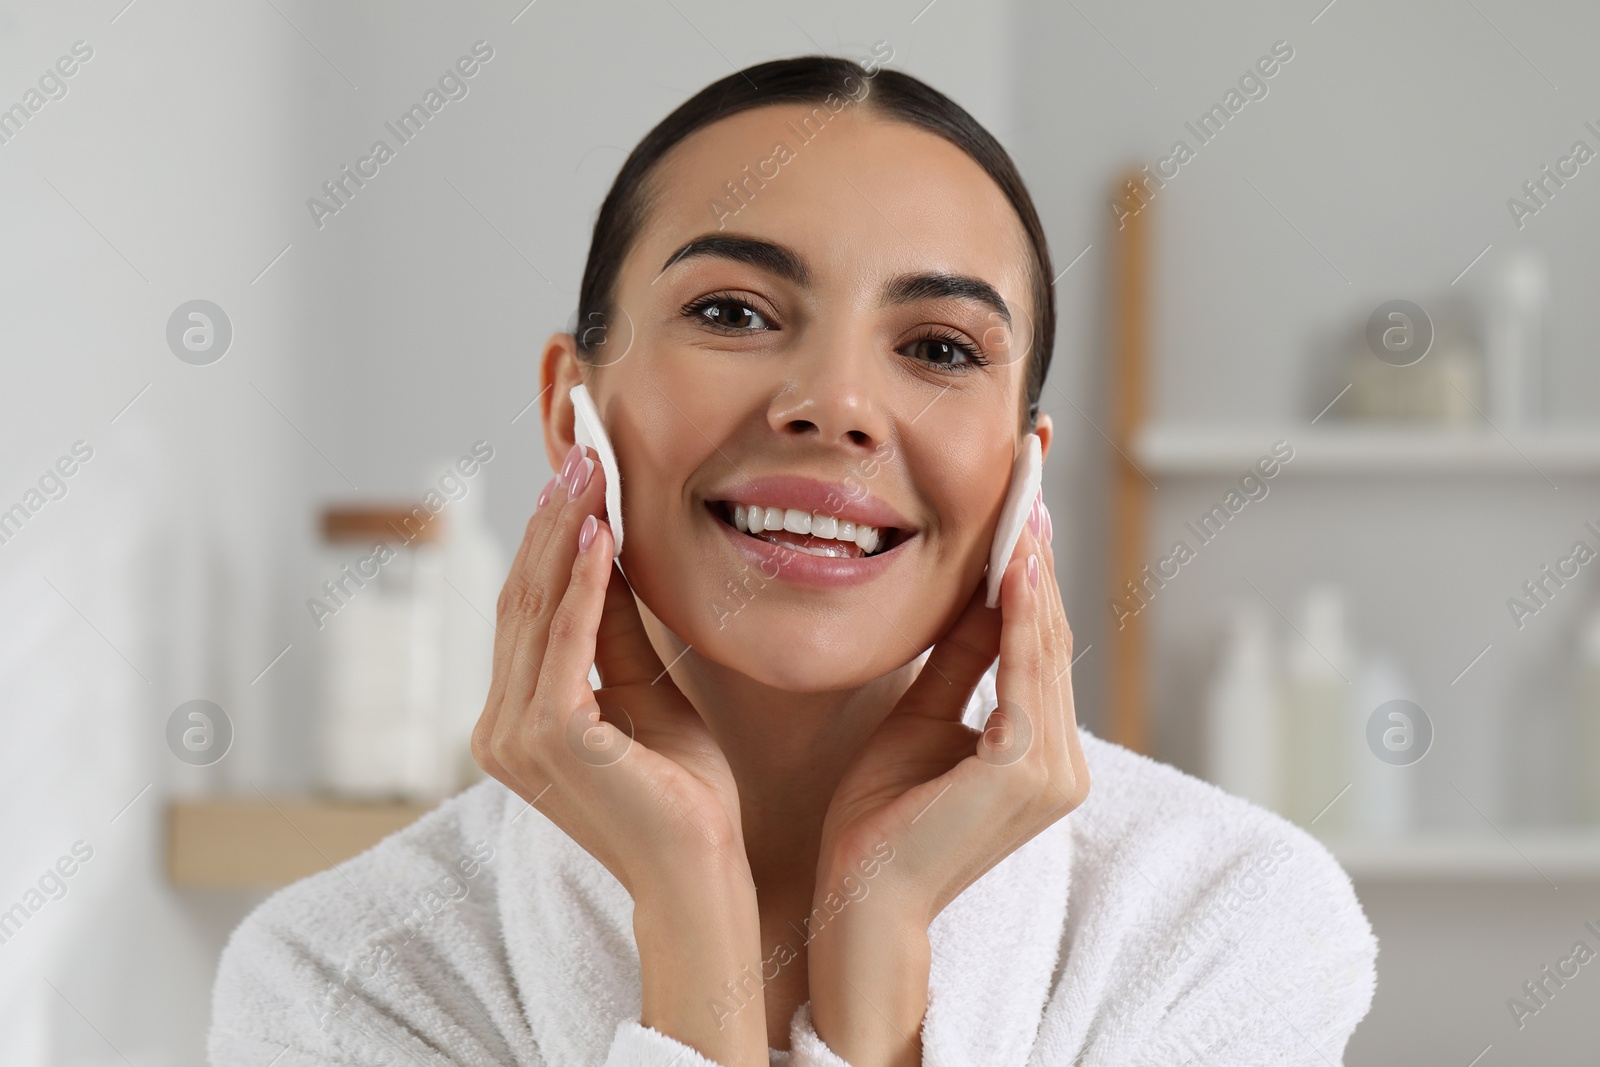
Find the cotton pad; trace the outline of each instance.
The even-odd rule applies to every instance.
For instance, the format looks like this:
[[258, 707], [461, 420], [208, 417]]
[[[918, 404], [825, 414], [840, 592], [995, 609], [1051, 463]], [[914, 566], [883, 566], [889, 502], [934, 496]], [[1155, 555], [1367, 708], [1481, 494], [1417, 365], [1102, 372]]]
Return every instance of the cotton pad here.
[[1026, 523], [1042, 479], [1042, 452], [1040, 438], [1031, 432], [1024, 437], [1022, 449], [1014, 461], [1008, 493], [998, 522], [989, 560], [986, 607], [997, 607], [1004, 572]]
[[595, 448], [605, 477], [606, 517], [614, 537], [614, 555], [620, 556], [623, 544], [623, 520], [621, 500], [621, 477], [614, 452], [596, 407], [585, 385], [579, 383], [569, 390], [575, 413], [574, 436], [579, 445]]

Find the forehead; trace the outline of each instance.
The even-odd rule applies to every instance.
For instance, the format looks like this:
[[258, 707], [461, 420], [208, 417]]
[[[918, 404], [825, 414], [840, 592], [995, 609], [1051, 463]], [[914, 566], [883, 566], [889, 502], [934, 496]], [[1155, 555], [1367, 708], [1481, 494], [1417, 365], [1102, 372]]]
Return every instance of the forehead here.
[[742, 112], [696, 131], [669, 151], [652, 176], [654, 203], [630, 258], [629, 268], [656, 277], [667, 255], [693, 237], [718, 230], [759, 235], [792, 248], [805, 262], [818, 288], [876, 285], [882, 279], [912, 271], [941, 271], [975, 276], [991, 283], [1017, 312], [1027, 311], [1032, 253], [1020, 221], [1003, 193], [977, 162], [945, 138], [903, 122], [883, 118], [852, 102], [833, 114], [825, 104], [772, 105]]

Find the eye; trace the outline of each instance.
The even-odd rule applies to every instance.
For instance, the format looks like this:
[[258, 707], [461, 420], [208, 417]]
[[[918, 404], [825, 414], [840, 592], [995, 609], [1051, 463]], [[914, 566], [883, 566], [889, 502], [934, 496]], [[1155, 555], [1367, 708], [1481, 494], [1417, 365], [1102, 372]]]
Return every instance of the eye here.
[[953, 331], [935, 330], [922, 337], [909, 342], [906, 348], [914, 352], [920, 350], [920, 354], [912, 357], [939, 367], [963, 370], [985, 365], [989, 362], [984, 359], [976, 345]]
[[714, 293], [698, 299], [685, 306], [682, 312], [687, 316], [728, 332], [754, 332], [771, 328], [765, 317], [747, 301], [730, 294]]

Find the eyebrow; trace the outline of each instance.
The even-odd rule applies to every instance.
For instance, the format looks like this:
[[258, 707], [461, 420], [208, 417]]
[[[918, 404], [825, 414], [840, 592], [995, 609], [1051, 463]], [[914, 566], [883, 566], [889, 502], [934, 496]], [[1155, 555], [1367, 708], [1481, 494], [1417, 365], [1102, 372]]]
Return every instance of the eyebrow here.
[[[708, 233], [692, 239], [671, 255], [661, 269], [661, 274], [683, 260], [702, 257], [722, 258], [750, 265], [803, 288], [811, 287], [811, 274], [804, 260], [789, 247], [766, 240], [734, 234]], [[882, 305], [891, 306], [942, 298], [975, 302], [986, 306], [999, 315], [1009, 327], [1013, 320], [1007, 304], [992, 285], [978, 277], [942, 272], [918, 272], [896, 276], [884, 286]]]

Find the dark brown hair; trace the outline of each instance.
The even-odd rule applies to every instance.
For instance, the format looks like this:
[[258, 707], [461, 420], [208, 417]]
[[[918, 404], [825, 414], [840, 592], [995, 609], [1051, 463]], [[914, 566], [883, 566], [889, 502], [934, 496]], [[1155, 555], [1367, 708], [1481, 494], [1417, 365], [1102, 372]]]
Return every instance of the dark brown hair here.
[[[575, 323], [609, 323], [621, 265], [652, 208], [654, 191], [648, 178], [669, 150], [694, 132], [737, 113], [764, 106], [791, 103], [819, 103], [846, 95], [840, 88], [857, 82], [870, 86], [861, 103], [879, 115], [930, 131], [964, 151], [991, 177], [1016, 211], [1033, 249], [1032, 291], [1035, 323], [1026, 382], [1026, 422], [1031, 429], [1053, 350], [1055, 323], [1053, 275], [1045, 233], [1030, 196], [1011, 158], [997, 140], [962, 107], [919, 79], [892, 69], [869, 70], [849, 58], [809, 55], [756, 64], [710, 84], [683, 103], [646, 134], [623, 163], [598, 213], [584, 273]], [[604, 330], [576, 329], [579, 352], [592, 361]]]

